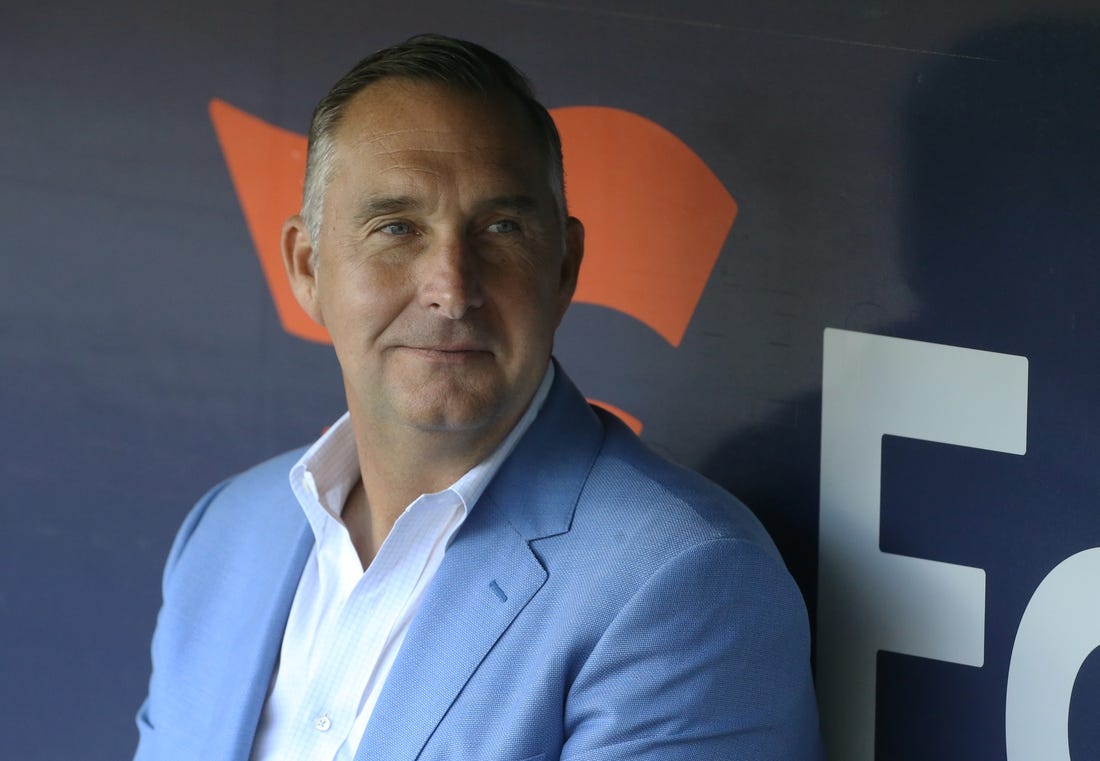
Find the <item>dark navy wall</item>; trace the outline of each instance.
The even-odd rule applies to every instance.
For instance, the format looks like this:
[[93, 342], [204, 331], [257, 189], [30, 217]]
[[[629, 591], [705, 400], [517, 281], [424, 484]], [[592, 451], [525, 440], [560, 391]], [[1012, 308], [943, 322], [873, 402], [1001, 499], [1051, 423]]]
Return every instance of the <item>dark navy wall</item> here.
[[[910, 4], [873, 0], [760, 2], [580, 0], [415, 1], [387, 4], [244, 2], [156, 3], [110, 0], [104, 4], [8, 2], [0, 15], [0, 526], [0, 721], [5, 759], [126, 759], [137, 742], [131, 719], [144, 693], [163, 560], [175, 529], [194, 500], [218, 480], [272, 454], [308, 441], [344, 410], [339, 371], [330, 347], [289, 336], [279, 321], [207, 109], [216, 97], [273, 124], [302, 134], [315, 99], [360, 56], [419, 31], [438, 31], [483, 42], [524, 68], [549, 106], [593, 105], [628, 110], [666, 128], [702, 159], [737, 203], [738, 213], [679, 345], [672, 345], [635, 317], [591, 302], [574, 305], [559, 333], [557, 356], [585, 391], [640, 418], [647, 442], [741, 495], [773, 531], [817, 621], [823, 344], [826, 327], [1027, 358], [1027, 452], [1016, 456], [889, 435], [883, 442], [880, 551], [985, 569], [981, 666], [883, 650], [877, 657], [872, 746], [855, 751], [853, 761], [921, 759], [1019, 761], [1030, 756], [1006, 734], [1009, 670], [1022, 617], [1039, 584], [1065, 559], [1100, 545], [1100, 350], [1100, 51], [1100, 3], [991, 0]], [[1067, 719], [1069, 752], [1078, 761], [1100, 752], [1100, 661], [1088, 657], [1077, 675]], [[689, 205], [647, 221], [654, 229], [696, 226]], [[858, 730], [846, 724], [828, 729], [834, 743]], [[1063, 593], [1087, 615], [1089, 599]]]

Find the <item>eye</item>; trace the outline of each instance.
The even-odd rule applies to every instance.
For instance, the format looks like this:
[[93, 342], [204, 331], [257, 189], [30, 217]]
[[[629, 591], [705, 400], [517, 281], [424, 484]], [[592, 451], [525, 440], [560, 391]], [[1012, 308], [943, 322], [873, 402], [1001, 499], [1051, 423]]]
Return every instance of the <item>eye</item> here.
[[413, 233], [413, 228], [408, 222], [390, 222], [380, 227], [379, 231], [391, 236], [404, 236]]
[[520, 230], [518, 223], [513, 220], [501, 220], [488, 225], [488, 231], [499, 234], [516, 232]]

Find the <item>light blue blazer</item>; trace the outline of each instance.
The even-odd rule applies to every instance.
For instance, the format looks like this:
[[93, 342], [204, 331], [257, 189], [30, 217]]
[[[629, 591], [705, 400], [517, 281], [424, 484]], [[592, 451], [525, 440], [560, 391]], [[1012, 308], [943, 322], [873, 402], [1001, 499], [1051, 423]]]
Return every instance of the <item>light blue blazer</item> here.
[[[654, 455], [619, 420], [591, 409], [560, 369], [543, 410], [472, 511], [450, 546], [387, 679], [356, 756], [356, 761], [428, 761], [641, 760], [800, 761], [820, 758], [816, 705], [809, 667], [808, 627], [802, 598], [768, 536], [748, 510], [719, 487]], [[292, 451], [216, 486], [189, 514], [173, 546], [164, 575], [162, 605], [152, 646], [153, 669], [148, 697], [139, 711], [137, 761], [247, 761], [300, 574], [313, 537], [288, 484], [288, 471], [301, 453]]]

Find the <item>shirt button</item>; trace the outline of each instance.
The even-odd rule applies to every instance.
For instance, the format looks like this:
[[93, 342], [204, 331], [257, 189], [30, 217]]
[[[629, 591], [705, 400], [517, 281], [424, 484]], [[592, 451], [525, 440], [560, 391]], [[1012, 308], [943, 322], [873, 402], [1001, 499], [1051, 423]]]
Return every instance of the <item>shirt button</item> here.
[[314, 725], [315, 729], [321, 732], [327, 732], [331, 726], [331, 720], [326, 714], [315, 718]]

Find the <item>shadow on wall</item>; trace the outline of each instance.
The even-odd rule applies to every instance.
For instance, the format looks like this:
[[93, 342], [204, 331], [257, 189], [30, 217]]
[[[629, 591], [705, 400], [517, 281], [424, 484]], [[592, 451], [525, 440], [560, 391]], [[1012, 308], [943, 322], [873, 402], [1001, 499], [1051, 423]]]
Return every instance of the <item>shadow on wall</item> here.
[[[907, 279], [919, 302], [915, 318], [889, 329], [893, 336], [1026, 356], [1029, 360], [1028, 451], [1022, 458], [887, 439], [884, 443], [881, 550], [979, 567], [986, 571], [985, 662], [980, 669], [881, 652], [878, 663], [876, 758], [1004, 759], [1004, 701], [1008, 666], [1018, 622], [1037, 584], [1059, 561], [1082, 549], [1100, 545], [1100, 484], [1095, 463], [1100, 462], [1100, 73], [1100, 19], [1030, 17], [970, 35], [946, 56], [921, 56], [915, 69], [904, 124], [900, 245]], [[705, 463], [704, 472], [747, 501], [772, 531], [803, 591], [815, 619], [821, 399], [819, 392], [798, 398], [782, 415], [725, 440]], [[1080, 672], [1069, 718], [1073, 758], [1094, 758], [1100, 751], [1100, 726], [1087, 718], [1100, 710], [1100, 658], [1093, 657]], [[844, 314], [847, 305], [837, 305], [829, 313]]]

